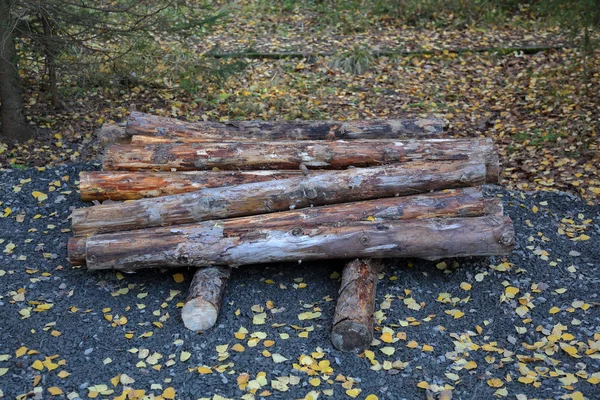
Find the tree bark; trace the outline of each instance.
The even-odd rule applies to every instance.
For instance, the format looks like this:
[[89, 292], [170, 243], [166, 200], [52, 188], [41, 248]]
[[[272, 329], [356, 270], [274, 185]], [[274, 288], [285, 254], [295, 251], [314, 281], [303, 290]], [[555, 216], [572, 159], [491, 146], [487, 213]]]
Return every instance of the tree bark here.
[[22, 90], [18, 64], [18, 59], [13, 34], [14, 22], [11, 16], [12, 0], [0, 0], [0, 117], [2, 124], [0, 134], [4, 137], [11, 140], [21, 141], [25, 141], [31, 138], [32, 134], [26, 121], [24, 114], [24, 106], [22, 96]]
[[335, 348], [341, 351], [360, 353], [369, 347], [373, 339], [373, 314], [375, 310], [375, 301], [379, 262], [371, 259], [355, 259], [344, 266], [341, 283], [333, 323], [331, 340]]
[[50, 16], [46, 10], [43, 7], [39, 9], [41, 14], [40, 16], [43, 28], [43, 34], [42, 45], [45, 58], [45, 62], [48, 78], [48, 91], [50, 95], [52, 106], [56, 109], [60, 108], [60, 102], [58, 97], [57, 82], [57, 76], [55, 52], [56, 52], [56, 44], [53, 39], [54, 33], [54, 27]]
[[182, 319], [186, 328], [196, 332], [206, 331], [214, 326], [217, 320], [223, 295], [231, 272], [231, 267], [215, 266], [213, 267], [199, 268], [196, 272], [190, 286], [188, 294], [181, 312]]
[[261, 171], [199, 171], [177, 172], [153, 172], [149, 171], [137, 172], [81, 172], [80, 177], [80, 192], [82, 201], [105, 200], [131, 200], [177, 194], [196, 191], [205, 188], [236, 185], [255, 182], [259, 182], [300, 176], [302, 171], [278, 171], [263, 170]]
[[145, 169], [169, 171], [175, 169], [180, 171], [193, 170], [210, 170], [216, 168], [223, 170], [296, 169], [303, 165], [311, 169], [344, 169], [350, 166], [359, 167], [377, 166], [384, 164], [422, 160], [428, 161], [441, 160], [483, 159], [490, 168], [490, 183], [496, 183], [498, 178], [497, 156], [492, 139], [480, 139], [385, 140], [371, 141], [330, 141], [262, 142], [185, 144], [117, 145], [109, 147], [105, 155], [104, 170], [141, 170]]
[[[303, 228], [325, 225], [342, 225], [349, 222], [370, 220], [374, 221], [424, 219], [448, 217], [466, 217], [486, 215], [502, 216], [502, 214], [488, 214], [488, 211], [497, 211], [499, 199], [484, 199], [480, 188], [466, 188], [433, 192], [425, 194], [396, 197], [317, 207], [214, 221], [206, 221], [191, 225], [184, 226], [185, 229], [199, 232], [212, 230], [217, 225], [222, 227], [229, 232], [244, 232], [255, 227], [270, 228], [286, 227]], [[69, 259], [73, 265], [85, 265], [86, 251], [86, 237], [70, 238], [68, 247]], [[163, 241], [163, 228], [155, 228], [158, 242]], [[137, 231], [133, 231], [130, 238], [134, 239]], [[150, 233], [146, 232], [144, 237]]]
[[251, 226], [244, 230], [232, 231], [216, 222], [211, 229], [199, 229], [184, 226], [151, 229], [91, 236], [87, 238], [85, 246], [87, 267], [92, 270], [113, 269], [132, 271], [143, 268], [228, 265], [233, 267], [239, 265], [308, 260], [363, 258], [388, 258], [411, 257], [432, 260], [451, 257], [501, 255], [510, 254], [514, 243], [514, 228], [509, 217], [486, 216], [482, 217], [412, 220], [404, 221], [369, 221], [349, 222], [340, 226], [324, 225], [305, 228], [291, 227], [269, 227]]
[[316, 175], [216, 188], [208, 188], [193, 192], [149, 199], [141, 199], [123, 203], [105, 204], [75, 210], [71, 215], [74, 234], [78, 236], [159, 226], [190, 223], [206, 220], [261, 214], [307, 207], [413, 194], [435, 190], [482, 185], [485, 181], [486, 167], [482, 163], [468, 160], [430, 163], [415, 162], [372, 168], [322, 172]]
[[187, 122], [175, 119], [155, 116], [133, 111], [129, 116], [126, 129], [129, 135], [146, 135], [173, 138], [193, 138], [198, 141], [211, 141], [290, 140], [354, 139], [373, 139], [406, 137], [418, 137], [422, 138], [427, 135], [438, 136], [444, 132], [445, 121], [437, 118], [413, 118], [394, 120], [323, 121], [232, 121], [224, 123], [212, 122]]

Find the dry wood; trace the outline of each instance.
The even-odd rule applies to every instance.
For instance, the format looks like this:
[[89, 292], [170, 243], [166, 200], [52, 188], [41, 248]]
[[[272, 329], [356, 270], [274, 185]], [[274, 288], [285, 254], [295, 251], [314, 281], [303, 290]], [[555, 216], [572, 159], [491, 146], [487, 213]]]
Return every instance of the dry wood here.
[[371, 259], [355, 259], [345, 265], [342, 274], [341, 284], [333, 322], [332, 335], [331, 339], [335, 348], [342, 351], [359, 353], [368, 348], [373, 339], [373, 315], [375, 308], [375, 301], [379, 262]]
[[[499, 207], [488, 203], [500, 203], [498, 199], [484, 199], [480, 188], [467, 188], [461, 189], [440, 191], [424, 194], [380, 199], [310, 208], [214, 221], [206, 221], [193, 225], [186, 226], [187, 229], [194, 229], [199, 232], [203, 230], [211, 231], [216, 223], [221, 226], [229, 232], [244, 232], [255, 227], [267, 228], [272, 227], [288, 227], [303, 228], [324, 225], [342, 225], [351, 221], [371, 220], [376, 221], [418, 219], [435, 218], [439, 217], [478, 216], [485, 215], [489, 209]], [[75, 265], [85, 264], [86, 251], [85, 247], [86, 239], [81, 237], [70, 239], [68, 245], [69, 261]]]
[[190, 286], [189, 292], [182, 309], [181, 314], [185, 327], [193, 331], [198, 332], [206, 331], [215, 325], [217, 320], [222, 299], [229, 276], [232, 268], [221, 266], [212, 266], [214, 267], [199, 268], [196, 272]]
[[262, 140], [312, 140], [335, 139], [376, 139], [385, 138], [437, 136], [444, 132], [445, 121], [437, 118], [412, 118], [393, 120], [321, 121], [232, 121], [224, 123], [202, 121], [198, 122], [185, 122], [177, 119], [154, 116], [133, 111], [128, 118], [126, 130], [129, 135], [139, 134], [172, 138], [192, 138], [199, 141], [239, 141]]
[[497, 156], [492, 139], [479, 139], [384, 140], [324, 141], [268, 142], [210, 143], [178, 143], [139, 145], [115, 145], [108, 148], [105, 155], [104, 170], [141, 170], [145, 169], [169, 171], [174, 169], [182, 171], [218, 169], [222, 170], [297, 169], [302, 165], [312, 169], [343, 169], [350, 166], [359, 167], [377, 166], [384, 164], [422, 160], [426, 161], [443, 160], [483, 159], [490, 169], [490, 183], [497, 183], [498, 169]]
[[72, 223], [74, 234], [80, 236], [98, 233], [137, 229], [149, 227], [191, 223], [204, 220], [229, 218], [239, 216], [253, 215], [306, 207], [412, 194], [434, 190], [482, 185], [485, 181], [486, 168], [483, 163], [472, 161], [452, 161], [429, 163], [416, 162], [380, 167], [323, 172], [315, 175], [217, 188], [208, 188], [193, 192], [149, 199], [134, 200], [129, 202], [105, 204], [75, 210], [72, 214]]
[[176, 172], [156, 172], [148, 171], [132, 172], [122, 171], [80, 172], [80, 187], [81, 199], [85, 201], [102, 200], [131, 200], [143, 198], [163, 196], [196, 191], [203, 188], [226, 186], [288, 178], [302, 175], [301, 171], [288, 171], [263, 170], [259, 171], [198, 171]]
[[236, 266], [250, 264], [307, 260], [363, 258], [387, 258], [410, 257], [433, 260], [443, 258], [469, 256], [502, 255], [510, 254], [514, 243], [514, 229], [510, 217], [484, 216], [480, 217], [433, 219], [376, 222], [372, 221], [349, 222], [339, 226], [325, 225], [305, 228], [291, 227], [249, 227], [245, 230], [233, 230], [216, 223], [209, 229], [199, 229], [195, 226], [181, 226], [150, 229], [89, 236], [85, 244], [87, 269], [117, 269], [131, 271], [143, 268], [223, 265]]

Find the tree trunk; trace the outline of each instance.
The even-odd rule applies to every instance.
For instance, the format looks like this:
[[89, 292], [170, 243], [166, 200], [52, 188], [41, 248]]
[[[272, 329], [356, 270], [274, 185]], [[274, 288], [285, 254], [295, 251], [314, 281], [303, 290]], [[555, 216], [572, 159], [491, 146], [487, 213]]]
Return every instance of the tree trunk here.
[[441, 139], [419, 140], [335, 141], [330, 142], [320, 141], [219, 143], [131, 145], [117, 145], [109, 147], [105, 155], [104, 170], [138, 170], [147, 169], [168, 171], [177, 170], [210, 170], [216, 168], [223, 170], [297, 169], [302, 165], [312, 169], [344, 169], [350, 166], [359, 167], [377, 166], [385, 164], [421, 160], [460, 160], [469, 158], [483, 159], [490, 168], [490, 183], [496, 183], [498, 179], [498, 162], [492, 139]]
[[14, 25], [15, 21], [11, 17], [11, 0], [0, 0], [0, 118], [2, 123], [1, 132], [1, 136], [11, 140], [22, 141], [26, 141], [32, 137], [31, 131], [25, 119], [24, 112], [21, 83], [19, 73], [18, 60], [13, 33]]
[[271, 181], [251, 183], [234, 186], [202, 189], [194, 192], [149, 199], [142, 199], [123, 203], [105, 204], [75, 210], [72, 214], [72, 227], [76, 236], [188, 223], [212, 219], [219, 219], [268, 213], [290, 209], [371, 199], [413, 194], [435, 190], [482, 185], [485, 181], [486, 169], [484, 164], [472, 161], [451, 161], [430, 163], [415, 162], [389, 166], [324, 172], [314, 175]]
[[53, 25], [47, 12], [44, 8], [41, 8], [41, 18], [44, 34], [42, 44], [47, 72], [48, 78], [48, 91], [50, 95], [52, 106], [56, 109], [60, 108], [60, 103], [58, 98], [57, 85], [57, 80], [56, 61], [55, 54], [54, 31]]
[[190, 286], [188, 296], [181, 311], [181, 314], [185, 327], [193, 331], [198, 332], [206, 331], [214, 326], [217, 320], [221, 304], [222, 299], [231, 271], [231, 267], [215, 266], [213, 267], [199, 268], [196, 272]]
[[333, 321], [332, 335], [331, 339], [335, 348], [341, 351], [360, 353], [369, 347], [373, 339], [373, 315], [375, 308], [376, 289], [378, 278], [378, 268], [379, 262], [369, 259], [355, 259], [345, 265], [343, 270], [340, 290]]
[[261, 171], [200, 171], [178, 172], [152, 172], [148, 171], [138, 172], [81, 172], [80, 177], [80, 192], [82, 201], [105, 200], [129, 200], [170, 195], [196, 191], [205, 188], [237, 185], [247, 183], [289, 178], [302, 175], [301, 171], [277, 171], [263, 170]]
[[134, 111], [129, 116], [126, 130], [131, 136], [135, 134], [157, 136], [169, 138], [182, 138], [205, 141], [295, 140], [350, 139], [377, 139], [386, 138], [438, 136], [444, 132], [445, 121], [437, 118], [414, 118], [394, 120], [324, 121], [232, 121], [224, 123], [212, 122], [186, 122], [175, 119], [155, 116]]
[[[499, 199], [484, 199], [480, 188], [466, 188], [462, 189], [440, 191], [417, 195], [380, 199], [287, 211], [245, 217], [241, 217], [215, 221], [206, 221], [196, 224], [177, 227], [199, 232], [212, 230], [217, 225], [225, 229], [229, 232], [244, 232], [255, 227], [268, 228], [289, 227], [300, 228], [313, 227], [321, 225], [342, 225], [348, 222], [370, 220], [374, 221], [424, 219], [447, 217], [466, 217], [486, 215], [502, 216], [501, 212], [497, 215]], [[86, 252], [86, 238], [81, 237], [70, 239], [68, 247], [69, 259], [72, 264], [77, 265], [85, 264]], [[168, 228], [151, 228], [156, 230], [156, 237], [159, 242], [164, 240], [164, 229], [170, 232]], [[134, 240], [138, 231], [129, 233]], [[145, 238], [149, 235], [149, 231], [142, 234]]]
[[348, 222], [340, 226], [326, 225], [305, 228], [293, 227], [272, 227], [250, 226], [245, 230], [232, 231], [216, 222], [210, 229], [183, 226], [142, 230], [90, 236], [85, 245], [87, 267], [92, 270], [117, 269], [129, 271], [153, 267], [157, 268], [191, 266], [239, 265], [310, 260], [363, 258], [388, 258], [411, 257], [433, 260], [443, 258], [510, 254], [514, 243], [514, 228], [509, 217], [486, 216], [480, 217], [414, 220], [402, 221], [370, 221]]

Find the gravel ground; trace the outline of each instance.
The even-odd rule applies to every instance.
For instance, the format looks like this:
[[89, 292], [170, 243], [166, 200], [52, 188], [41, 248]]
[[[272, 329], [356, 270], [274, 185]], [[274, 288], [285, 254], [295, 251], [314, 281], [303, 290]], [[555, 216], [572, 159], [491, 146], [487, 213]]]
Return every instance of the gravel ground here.
[[[193, 272], [187, 269], [142, 272], [126, 276], [115, 272], [89, 272], [83, 268], [72, 268], [66, 258], [66, 243], [71, 234], [68, 216], [73, 208], [85, 206], [78, 198], [76, 182], [80, 170], [97, 168], [92, 165], [67, 165], [51, 169], [8, 170], [1, 173], [0, 197], [0, 313], [0, 397], [11, 399], [28, 396], [39, 398], [220, 398], [330, 398], [409, 399], [442, 398], [465, 399], [600, 398], [600, 330], [598, 256], [600, 252], [600, 207], [588, 207], [582, 200], [563, 193], [512, 193], [498, 187], [489, 188], [490, 195], [500, 196], [515, 225], [518, 241], [512, 257], [465, 259], [439, 264], [415, 260], [388, 260], [378, 285], [376, 342], [365, 355], [342, 354], [331, 347], [329, 334], [342, 262], [312, 263], [243, 267], [232, 275], [216, 328], [202, 335], [185, 330], [178, 314]], [[307, 312], [315, 319], [299, 320], [298, 315]]]

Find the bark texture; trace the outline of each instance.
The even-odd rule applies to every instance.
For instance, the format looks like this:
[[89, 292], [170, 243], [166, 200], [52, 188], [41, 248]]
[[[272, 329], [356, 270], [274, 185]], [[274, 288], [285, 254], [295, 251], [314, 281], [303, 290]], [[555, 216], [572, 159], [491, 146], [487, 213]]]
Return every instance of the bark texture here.
[[502, 255], [510, 254], [514, 243], [514, 228], [509, 217], [479, 217], [376, 222], [372, 221], [349, 222], [341, 226], [325, 225], [305, 228], [291, 227], [276, 227], [266, 228], [255, 226], [242, 231], [232, 231], [216, 222], [211, 229], [199, 229], [184, 226], [151, 229], [90, 236], [86, 242], [86, 263], [89, 270], [116, 269], [130, 271], [153, 267], [211, 266], [218, 265], [236, 266], [250, 264], [311, 260], [365, 258], [391, 258], [412, 257], [432, 260], [451, 257]]
[[280, 171], [263, 170], [259, 171], [198, 171], [176, 172], [154, 172], [150, 171], [132, 172], [113, 171], [109, 172], [81, 172], [80, 177], [80, 187], [81, 199], [85, 201], [102, 200], [131, 200], [163, 196], [191, 192], [206, 188], [237, 185], [241, 184], [297, 177], [301, 175], [301, 171]]
[[485, 183], [486, 169], [484, 164], [473, 161], [452, 161], [448, 162], [422, 163], [418, 162], [371, 168], [324, 172], [314, 175], [271, 181], [251, 183], [234, 186], [204, 189], [194, 192], [156, 198], [135, 200], [130, 202], [99, 205], [75, 210], [72, 214], [73, 233], [78, 236], [159, 226], [191, 223], [206, 220], [261, 214], [307, 207], [413, 194], [451, 188], [477, 186]]
[[324, 121], [232, 121], [224, 123], [212, 122], [186, 122], [176, 119], [155, 116], [138, 112], [131, 112], [127, 122], [127, 132], [131, 135], [139, 134], [172, 138], [179, 138], [192, 139], [198, 141], [207, 141], [292, 140], [355, 139], [378, 139], [385, 138], [437, 136], [443, 133], [446, 124], [443, 119], [433, 118], [412, 118], [392, 120]]
[[18, 59], [13, 32], [15, 22], [12, 17], [11, 9], [13, 5], [14, 1], [10, 0], [0, 0], [0, 116], [1, 126], [0, 135], [10, 140], [25, 141], [32, 137], [32, 133], [26, 121], [24, 114], [24, 106], [22, 96], [22, 90], [19, 72]]
[[[489, 203], [499, 203], [498, 199], [484, 199], [481, 190], [477, 188], [467, 188], [463, 189], [440, 191], [424, 194], [380, 199], [310, 208], [214, 221], [207, 221], [183, 227], [188, 231], [194, 230], [199, 232], [212, 230], [217, 225], [227, 230], [229, 235], [247, 231], [256, 227], [266, 228], [277, 227], [300, 229], [322, 225], [335, 225], [340, 226], [353, 221], [375, 221], [421, 219], [444, 217], [464, 217], [485, 215], [490, 207]], [[68, 245], [69, 261], [75, 265], [81, 265], [86, 263], [86, 237], [70, 239]], [[163, 228], [157, 228], [157, 246], [165, 239]], [[132, 231], [130, 236], [135, 239], [136, 231]], [[144, 238], [149, 237], [149, 231], [144, 234]]]
[[375, 310], [375, 301], [379, 262], [371, 259], [355, 259], [345, 265], [343, 270], [340, 290], [335, 312], [331, 337], [334, 347], [340, 351], [360, 353], [369, 347], [373, 339], [373, 314]]
[[498, 162], [492, 139], [436, 139], [424, 140], [328, 141], [264, 142], [166, 144], [132, 145], [117, 145], [109, 147], [106, 152], [103, 166], [105, 170], [157, 170], [168, 171], [211, 170], [215, 168], [223, 170], [259, 170], [263, 169], [294, 170], [303, 165], [311, 169], [344, 169], [350, 166], [359, 167], [378, 166], [384, 164], [418, 161], [481, 159], [492, 169], [489, 176], [495, 176], [489, 183], [497, 182]]
[[223, 295], [231, 272], [231, 267], [215, 266], [213, 267], [199, 268], [196, 272], [190, 286], [188, 294], [181, 312], [182, 319], [186, 328], [196, 332], [206, 331], [214, 326], [217, 320]]

